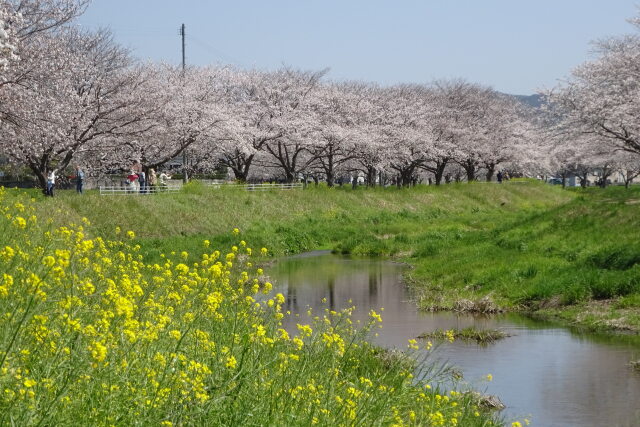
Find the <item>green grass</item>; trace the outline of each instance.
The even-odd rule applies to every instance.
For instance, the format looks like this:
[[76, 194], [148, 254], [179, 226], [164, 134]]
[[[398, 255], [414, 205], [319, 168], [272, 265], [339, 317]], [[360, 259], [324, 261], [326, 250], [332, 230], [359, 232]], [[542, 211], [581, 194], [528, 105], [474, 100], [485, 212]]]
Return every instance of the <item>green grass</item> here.
[[[416, 260], [417, 267], [412, 277], [419, 282], [431, 284], [431, 289], [447, 289], [447, 295], [439, 304], [452, 306], [458, 298], [476, 299], [490, 295], [502, 306], [528, 310], [555, 309], [573, 305], [586, 306], [572, 318], [593, 327], [636, 329], [639, 325], [637, 313], [626, 313], [626, 323], [617, 324], [609, 306], [588, 303], [614, 300], [612, 308], [637, 309], [640, 305], [640, 233], [637, 228], [637, 218], [640, 207], [631, 202], [640, 196], [637, 189], [626, 191], [620, 188], [611, 188], [606, 190], [594, 189], [584, 192], [577, 192], [573, 200], [552, 208], [510, 216], [506, 215], [486, 227], [474, 230], [446, 243], [446, 249]], [[432, 298], [428, 293], [422, 302], [426, 305], [433, 304]], [[589, 316], [584, 315], [593, 307], [598, 308]]]
[[159, 259], [161, 253], [184, 250], [196, 254], [205, 238], [217, 246], [228, 246], [234, 240], [229, 231], [236, 226], [242, 230], [242, 236], [255, 247], [268, 247], [272, 255], [289, 254], [318, 249], [361, 255], [394, 257], [415, 266], [406, 277], [419, 290], [421, 307], [432, 309], [457, 309], [462, 301], [470, 301], [474, 307], [485, 300], [492, 306], [514, 310], [535, 311], [592, 327], [638, 330], [640, 325], [640, 232], [637, 227], [640, 189], [608, 188], [569, 191], [535, 182], [512, 182], [499, 185], [479, 183], [397, 189], [311, 188], [297, 191], [250, 192], [209, 189], [195, 182], [179, 194], [126, 197], [108, 197], [90, 193], [83, 196], [61, 191], [56, 199], [45, 199], [38, 195], [37, 209], [57, 222], [90, 217], [100, 235], [113, 238], [116, 226], [135, 230], [146, 259]]
[[439, 187], [421, 187], [399, 190], [395, 188], [359, 189], [355, 191], [348, 189], [311, 188], [305, 191], [286, 191], [252, 192], [208, 189], [196, 183], [188, 187], [183, 193], [148, 196], [100, 196], [91, 191], [81, 197], [70, 191], [60, 191], [55, 199], [47, 199], [36, 193], [38, 210], [60, 223], [69, 220], [79, 222], [83, 216], [91, 218], [98, 233], [105, 237], [114, 237], [115, 226], [135, 230], [145, 251], [151, 255], [177, 248], [185, 249], [197, 247], [201, 238], [226, 245], [231, 241], [230, 230], [237, 226], [254, 246], [267, 246], [276, 254], [296, 253], [321, 248], [329, 248], [347, 253], [371, 255], [396, 255], [415, 250], [429, 251], [425, 241], [442, 236], [460, 236], [473, 229], [483, 226], [488, 214], [496, 216], [546, 208], [573, 198], [568, 193], [537, 185], [515, 185], [499, 187], [494, 185], [454, 185]]

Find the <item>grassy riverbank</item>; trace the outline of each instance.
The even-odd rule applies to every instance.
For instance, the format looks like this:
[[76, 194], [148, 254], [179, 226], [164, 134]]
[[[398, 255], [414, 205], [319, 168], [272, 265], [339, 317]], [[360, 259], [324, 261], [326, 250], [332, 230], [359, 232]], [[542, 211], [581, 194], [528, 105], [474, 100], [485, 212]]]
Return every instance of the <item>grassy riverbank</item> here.
[[322, 248], [350, 254], [391, 256], [416, 266], [407, 277], [421, 292], [420, 305], [426, 309], [492, 310], [498, 308], [525, 310], [594, 328], [640, 330], [640, 233], [637, 228], [639, 189], [612, 188], [571, 191], [534, 182], [519, 183], [513, 181], [502, 185], [479, 183], [403, 189], [342, 189], [312, 188], [304, 191], [272, 192], [265, 193], [215, 190], [192, 184], [183, 193], [141, 197], [101, 197], [95, 194], [78, 195], [61, 192], [60, 197], [39, 200], [36, 205], [43, 215], [53, 216], [55, 222], [93, 218], [97, 234], [112, 238], [117, 227], [136, 230], [143, 252], [150, 260], [175, 250], [194, 252], [204, 238], [219, 247], [233, 243], [228, 231], [236, 226], [255, 247], [268, 247], [272, 255], [295, 253]]

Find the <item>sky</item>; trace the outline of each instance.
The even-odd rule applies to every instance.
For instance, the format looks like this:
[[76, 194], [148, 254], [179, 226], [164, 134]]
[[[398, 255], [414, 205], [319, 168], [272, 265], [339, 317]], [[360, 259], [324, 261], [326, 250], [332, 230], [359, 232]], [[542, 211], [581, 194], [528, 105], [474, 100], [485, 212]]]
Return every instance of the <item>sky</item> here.
[[183, 22], [186, 27], [186, 62], [193, 65], [230, 64], [243, 68], [274, 69], [284, 65], [301, 69], [330, 69], [328, 78], [338, 80], [364, 80], [386, 85], [401, 83], [427, 83], [437, 79], [460, 78], [490, 86], [501, 92], [526, 95], [555, 86], [570, 75], [571, 69], [592, 57], [590, 41], [636, 31], [626, 20], [639, 14], [639, 0], [289, 0], [236, 0], [218, 1], [196, 0], [94, 0], [79, 22], [84, 28], [111, 28], [117, 41], [131, 49], [137, 58], [180, 64], [181, 60], [181, 42], [178, 30]]

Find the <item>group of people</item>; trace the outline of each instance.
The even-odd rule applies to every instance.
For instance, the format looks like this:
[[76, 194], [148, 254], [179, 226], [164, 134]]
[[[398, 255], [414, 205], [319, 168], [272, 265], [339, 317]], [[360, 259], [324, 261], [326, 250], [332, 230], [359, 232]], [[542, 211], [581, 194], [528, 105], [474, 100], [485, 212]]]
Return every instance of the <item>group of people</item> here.
[[[131, 168], [124, 181], [126, 187], [128, 192], [151, 193], [157, 192], [167, 188], [171, 176], [163, 171], [158, 176], [153, 168], [149, 169], [148, 176], [145, 172], [140, 161], [136, 161]], [[85, 178], [85, 170], [79, 165], [75, 165], [75, 175], [68, 177], [76, 182], [76, 193], [83, 194]], [[57, 170], [53, 169], [47, 173], [47, 180], [44, 194], [53, 198], [58, 176]]]
[[503, 171], [499, 171], [497, 174], [497, 179], [498, 183], [501, 183], [510, 179], [510, 177], [507, 171], [501, 172]]
[[[76, 184], [76, 190], [78, 194], [82, 194], [84, 185], [85, 176], [85, 172], [79, 165], [75, 165], [75, 175], [69, 178], [75, 180]], [[47, 181], [46, 186], [44, 192], [46, 196], [53, 197], [57, 178], [57, 170], [50, 170], [47, 176]]]
[[148, 177], [145, 172], [140, 161], [136, 161], [130, 170], [124, 181], [124, 184], [128, 192], [135, 193], [152, 193], [160, 191], [168, 187], [167, 183], [171, 176], [162, 171], [159, 176], [158, 176], [153, 168], [148, 169]]

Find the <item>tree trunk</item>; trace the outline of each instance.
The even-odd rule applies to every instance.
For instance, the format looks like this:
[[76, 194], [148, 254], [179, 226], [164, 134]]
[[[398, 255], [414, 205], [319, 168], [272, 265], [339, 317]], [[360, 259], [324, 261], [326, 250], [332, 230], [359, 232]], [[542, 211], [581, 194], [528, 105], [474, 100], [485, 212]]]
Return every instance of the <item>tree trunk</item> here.
[[376, 177], [377, 173], [376, 169], [372, 167], [368, 167], [367, 170], [367, 186], [370, 187], [375, 187], [376, 185]]
[[579, 177], [580, 181], [580, 184], [582, 188], [586, 188], [588, 184], [587, 175], [587, 173], [585, 173]]
[[329, 187], [333, 187], [334, 185], [334, 176], [333, 172], [331, 172], [325, 171], [327, 186]]
[[491, 182], [495, 171], [495, 165], [486, 165], [487, 169], [486, 180], [487, 182]]
[[233, 167], [231, 167], [232, 170], [234, 174], [235, 180], [243, 183], [246, 182], [247, 178], [247, 174], [245, 171], [239, 170]]
[[39, 185], [42, 189], [46, 189], [47, 179], [45, 173], [39, 169], [32, 166], [30, 166], [31, 169], [34, 173], [37, 179]]
[[285, 182], [288, 183], [294, 183], [295, 177], [289, 170], [286, 170], [285, 173]]
[[468, 183], [469, 182], [475, 181], [476, 177], [476, 174], [475, 165], [465, 165], [464, 167], [466, 174]]
[[601, 188], [606, 188], [608, 179], [612, 174], [613, 172], [614, 171], [608, 168], [603, 168], [603, 170], [600, 184]]

